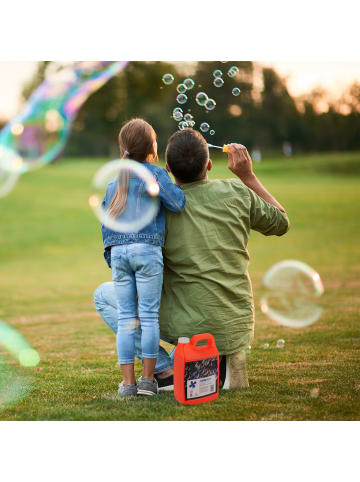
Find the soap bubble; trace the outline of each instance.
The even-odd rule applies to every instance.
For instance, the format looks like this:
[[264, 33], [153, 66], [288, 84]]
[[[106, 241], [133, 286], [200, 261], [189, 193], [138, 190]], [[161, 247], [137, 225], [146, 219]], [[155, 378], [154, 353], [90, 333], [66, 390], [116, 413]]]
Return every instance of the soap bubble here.
[[167, 73], [163, 75], [162, 80], [165, 85], [171, 85], [174, 81], [174, 77], [171, 73]]
[[206, 132], [208, 132], [210, 127], [208, 123], [204, 122], [202, 124], [201, 122], [200, 129], [201, 131], [205, 133]]
[[[0, 409], [17, 402], [21, 401], [29, 392], [32, 388], [32, 383], [30, 379], [24, 376], [17, 366], [12, 363], [0, 353]], [[23, 336], [19, 332], [9, 325], [0, 320], [0, 347], [6, 350], [7, 355], [12, 355], [19, 364], [24, 367], [36, 367], [40, 361], [40, 358], [37, 352]]]
[[215, 109], [216, 105], [216, 104], [215, 100], [211, 99], [209, 99], [205, 102], [205, 106], [206, 110], [210, 111], [214, 109]]
[[223, 86], [224, 84], [224, 82], [222, 78], [220, 77], [216, 77], [213, 82], [214, 86], [218, 87], [218, 88]]
[[217, 69], [213, 71], [213, 75], [215, 78], [222, 77], [223, 74], [221, 70]]
[[186, 88], [185, 84], [181, 83], [182, 84], [178, 84], [177, 87], [177, 91], [178, 93], [182, 93], [186, 92], [187, 88]]
[[[142, 229], [150, 223], [158, 213], [159, 205], [159, 186], [151, 172], [141, 163], [126, 159], [118, 159], [107, 163], [98, 170], [93, 179], [93, 192], [89, 199], [89, 204], [92, 209], [103, 225], [116, 232], [137, 232]], [[137, 198], [127, 197], [124, 209], [117, 215], [113, 215], [109, 213], [109, 202], [106, 210], [103, 200], [106, 191], [110, 199], [116, 192], [120, 181], [121, 185], [129, 185], [137, 180], [141, 180], [144, 186], [141, 197]]]
[[240, 89], [236, 87], [232, 89], [232, 94], [235, 96], [239, 96], [241, 91], [240, 90]]
[[268, 349], [269, 347], [269, 343], [265, 343], [263, 346], [264, 349]]
[[231, 78], [235, 77], [239, 72], [239, 69], [235, 66], [231, 66], [233, 67], [230, 67], [227, 73], [227, 75]]
[[187, 90], [191, 90], [194, 86], [195, 84], [194, 80], [190, 78], [186, 78], [183, 83], [186, 87]]
[[214, 135], [215, 134], [215, 130], [210, 130], [210, 135]]
[[174, 112], [172, 117], [173, 117], [174, 120], [178, 122], [181, 120], [182, 120], [183, 116], [184, 115], [180, 112]]
[[[126, 66], [128, 62], [81, 62], [77, 64], [58, 67], [56, 63], [50, 65], [45, 74], [45, 79], [33, 93], [18, 116], [6, 125], [0, 133], [0, 146], [14, 154], [10, 158], [3, 152], [0, 158], [1, 168], [20, 174], [32, 169], [38, 168], [54, 160], [62, 151], [70, 134], [73, 122], [79, 109], [91, 94], [102, 87], [108, 80], [118, 73]], [[13, 160], [16, 159], [15, 168]]]
[[188, 127], [188, 123], [185, 121], [180, 121], [182, 122], [179, 122], [178, 127], [181, 131], [182, 130]]
[[[1, 166], [1, 162], [0, 164], [0, 198], [4, 197], [10, 193], [18, 181], [19, 175], [14, 172], [11, 172], [7, 170], [2, 169]], [[1, 152], [2, 148], [0, 145], [0, 150]]]
[[260, 301], [260, 305], [262, 312], [274, 321], [285, 326], [296, 328], [304, 327], [315, 323], [319, 318], [323, 312], [323, 308], [317, 304], [317, 299], [324, 293], [324, 288], [320, 276], [316, 271], [306, 264], [302, 262], [294, 260], [286, 260], [275, 264], [267, 271], [262, 280], [264, 289], [264, 293]]
[[200, 92], [196, 94], [196, 99], [195, 99], [198, 105], [203, 106], [205, 105], [208, 99], [208, 98], [207, 94], [203, 92]]
[[313, 398], [318, 398], [320, 390], [317, 386], [316, 388], [311, 389], [310, 392], [310, 397]]
[[174, 108], [172, 116], [174, 120], [179, 121], [183, 118], [183, 112], [181, 108], [179, 107], [175, 108]]
[[184, 120], [186, 121], [190, 121], [194, 118], [193, 117], [190, 113], [186, 113], [184, 116]]
[[190, 128], [194, 127], [195, 123], [195, 121], [194, 120], [190, 120], [188, 121], [187, 122], [189, 127], [192, 127]]
[[285, 340], [283, 339], [278, 339], [277, 342], [276, 347], [280, 349], [284, 348], [285, 344]]
[[179, 94], [176, 99], [179, 104], [183, 104], [187, 102], [188, 98], [186, 94]]

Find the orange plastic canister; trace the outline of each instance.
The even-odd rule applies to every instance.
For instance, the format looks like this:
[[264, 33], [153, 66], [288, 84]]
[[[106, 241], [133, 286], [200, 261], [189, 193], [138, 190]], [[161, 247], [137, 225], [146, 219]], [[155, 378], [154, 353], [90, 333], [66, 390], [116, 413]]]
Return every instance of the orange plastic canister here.
[[[194, 335], [191, 339], [185, 337], [179, 338], [174, 357], [174, 395], [177, 401], [183, 404], [200, 404], [214, 400], [218, 397], [219, 385], [219, 355], [213, 335], [207, 333]], [[207, 344], [198, 346], [199, 341], [207, 341]]]

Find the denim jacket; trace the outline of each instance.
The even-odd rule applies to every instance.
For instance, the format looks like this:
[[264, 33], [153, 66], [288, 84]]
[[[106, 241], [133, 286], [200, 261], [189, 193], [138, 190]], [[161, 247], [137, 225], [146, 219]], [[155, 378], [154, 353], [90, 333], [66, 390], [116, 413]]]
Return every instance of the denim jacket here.
[[[111, 246], [123, 244], [140, 243], [144, 243], [164, 246], [165, 238], [165, 214], [164, 207], [175, 213], [179, 213], [184, 209], [186, 200], [183, 192], [181, 188], [172, 182], [166, 170], [157, 165], [146, 163], [142, 163], [152, 174], [156, 180], [160, 189], [159, 193], [160, 203], [158, 212], [154, 219], [146, 226], [142, 229], [136, 232], [129, 232], [125, 233], [113, 231], [105, 226], [101, 226], [103, 241], [105, 250], [104, 255], [106, 261], [109, 267], [111, 267]], [[146, 196], [145, 183], [139, 178], [130, 174], [127, 205], [133, 206]], [[117, 177], [108, 184], [102, 205], [103, 209], [107, 210], [116, 191], [117, 187]]]

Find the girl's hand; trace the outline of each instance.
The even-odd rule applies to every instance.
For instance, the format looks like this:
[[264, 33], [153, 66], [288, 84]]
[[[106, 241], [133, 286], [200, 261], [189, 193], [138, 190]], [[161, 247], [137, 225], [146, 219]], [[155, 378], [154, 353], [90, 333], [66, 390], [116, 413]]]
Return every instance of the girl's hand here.
[[229, 144], [227, 146], [230, 152], [228, 154], [228, 168], [245, 183], [254, 178], [254, 175], [252, 167], [252, 161], [246, 147], [240, 144]]

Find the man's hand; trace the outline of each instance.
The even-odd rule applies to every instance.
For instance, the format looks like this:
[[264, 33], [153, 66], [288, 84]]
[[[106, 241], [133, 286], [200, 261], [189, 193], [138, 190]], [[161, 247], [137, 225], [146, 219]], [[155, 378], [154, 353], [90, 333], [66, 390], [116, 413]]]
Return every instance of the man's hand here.
[[230, 152], [228, 154], [228, 168], [245, 183], [250, 180], [254, 178], [254, 174], [252, 168], [252, 161], [250, 156], [245, 146], [238, 144], [229, 144], [227, 146]]

